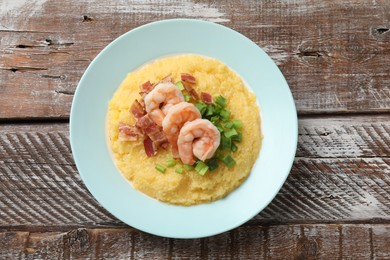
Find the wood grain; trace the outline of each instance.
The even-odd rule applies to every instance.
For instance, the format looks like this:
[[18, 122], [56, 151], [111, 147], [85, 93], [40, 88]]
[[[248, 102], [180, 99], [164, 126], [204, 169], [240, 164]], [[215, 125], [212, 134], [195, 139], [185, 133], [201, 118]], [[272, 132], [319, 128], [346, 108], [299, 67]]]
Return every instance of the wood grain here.
[[157, 259], [285, 259], [288, 255], [289, 259], [389, 259], [390, 225], [379, 224], [370, 226], [364, 225], [317, 225], [304, 224], [300, 225], [264, 226], [244, 226], [211, 238], [182, 240], [163, 238], [149, 235], [130, 228], [124, 229], [75, 229], [64, 232], [44, 232], [4, 231], [0, 232], [0, 247], [4, 250], [0, 251], [0, 258], [55, 259], [67, 259], [71, 258], [84, 259]]
[[[253, 219], [251, 223], [333, 223], [340, 222], [367, 223], [390, 222], [390, 165], [389, 146], [390, 122], [387, 116], [373, 118], [364, 116], [345, 119], [341, 117], [330, 117], [319, 120], [307, 118], [300, 120], [298, 152], [290, 176], [278, 195], [269, 206]], [[68, 136], [68, 124], [12, 124], [0, 125], [0, 209], [0, 227], [17, 228], [30, 226], [39, 227], [45, 226], [48, 230], [60, 230], [67, 227], [121, 227], [125, 225], [113, 217], [96, 202], [83, 185], [72, 158]]]
[[390, 58], [390, 7], [386, 1], [355, 0], [339, 1], [234, 1], [194, 1], [186, 0], [164, 1], [133, 1], [129, 3], [122, 1], [85, 1], [63, 0], [60, 5], [53, 1], [40, 0], [32, 1], [12, 1], [8, 0], [3, 3], [0, 12], [0, 119], [19, 118], [68, 118], [70, 106], [77, 83], [90, 61], [110, 42], [118, 36], [140, 25], [153, 21], [172, 18], [194, 18], [218, 22], [234, 29], [248, 37], [264, 49], [280, 67], [291, 87], [300, 114], [338, 113], [373, 113], [390, 111], [390, 68], [387, 63]]

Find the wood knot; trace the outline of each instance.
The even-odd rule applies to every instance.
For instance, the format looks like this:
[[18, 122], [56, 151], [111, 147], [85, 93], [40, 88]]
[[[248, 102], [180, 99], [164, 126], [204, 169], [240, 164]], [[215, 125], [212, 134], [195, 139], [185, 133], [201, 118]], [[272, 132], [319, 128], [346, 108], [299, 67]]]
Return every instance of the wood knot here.
[[83, 18], [83, 22], [90, 22], [94, 20], [94, 19], [86, 15], [84, 15]]
[[375, 29], [378, 34], [382, 34], [387, 33], [390, 29], [388, 28], [377, 28]]
[[45, 42], [47, 46], [49, 46], [53, 44], [53, 41], [50, 39], [45, 39]]
[[371, 35], [375, 38], [379, 40], [387, 40], [390, 35], [390, 28], [387, 26], [377, 26], [372, 28], [371, 29]]

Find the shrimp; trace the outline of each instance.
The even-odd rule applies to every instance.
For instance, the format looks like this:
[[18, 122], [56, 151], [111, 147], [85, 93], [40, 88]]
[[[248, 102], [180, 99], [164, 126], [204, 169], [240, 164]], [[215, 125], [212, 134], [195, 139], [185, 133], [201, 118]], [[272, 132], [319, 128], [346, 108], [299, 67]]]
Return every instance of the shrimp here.
[[212, 157], [217, 149], [220, 143], [220, 133], [216, 127], [208, 120], [204, 119], [197, 119], [187, 123], [181, 128], [178, 139], [178, 149], [180, 157], [183, 163], [192, 165], [195, 161], [194, 156], [203, 161]]
[[182, 102], [172, 106], [166, 115], [162, 122], [163, 131], [164, 131], [172, 147], [172, 152], [174, 157], [179, 157], [178, 148], [177, 142], [180, 130], [185, 123], [201, 118], [201, 115], [199, 111], [192, 103]]
[[168, 82], [164, 82], [166, 83], [161, 83], [157, 85], [154, 89], [147, 94], [144, 99], [145, 103], [145, 108], [150, 117], [157, 125], [162, 126], [162, 122], [165, 116], [171, 107], [176, 104], [184, 101], [184, 97], [180, 90], [173, 84]]

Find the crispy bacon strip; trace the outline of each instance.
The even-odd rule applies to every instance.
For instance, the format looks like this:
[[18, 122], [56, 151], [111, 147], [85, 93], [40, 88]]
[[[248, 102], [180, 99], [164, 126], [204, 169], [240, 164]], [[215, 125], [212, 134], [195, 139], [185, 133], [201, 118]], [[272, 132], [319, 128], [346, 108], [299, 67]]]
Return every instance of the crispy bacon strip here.
[[146, 112], [144, 108], [141, 103], [137, 100], [135, 100], [132, 105], [130, 109], [131, 113], [135, 116], [134, 117], [138, 119], [142, 117], [146, 114]]
[[143, 99], [150, 91], [152, 91], [153, 90], [156, 85], [157, 84], [153, 84], [149, 81], [146, 82], [140, 85], [140, 91], [139, 93]]
[[153, 142], [156, 147], [156, 148], [161, 147], [166, 148], [168, 141], [168, 140], [165, 134], [159, 126], [153, 122], [153, 120], [147, 115], [146, 115], [142, 117], [137, 121], [136, 126], [142, 130], [142, 132], [146, 134]]
[[120, 121], [119, 126], [119, 136], [118, 140], [121, 141], [137, 141], [139, 137], [141, 134], [137, 127], [128, 125], [129, 124], [121, 123]]
[[198, 94], [192, 86], [183, 81], [183, 85], [187, 92], [191, 95], [194, 100], [199, 100], [199, 96]]
[[157, 152], [154, 148], [154, 145], [152, 140], [148, 137], [146, 137], [143, 141], [144, 149], [147, 156], [150, 157], [154, 156]]
[[186, 90], [195, 100], [199, 100], [199, 96], [198, 94], [192, 86], [192, 85], [196, 84], [196, 80], [195, 77], [190, 74], [186, 73], [181, 73], [181, 79]]
[[140, 85], [140, 90], [144, 92], [148, 93], [154, 88], [154, 84], [153, 84], [149, 81], [146, 82]]
[[201, 92], [201, 99], [204, 103], [208, 104], [212, 104], [213, 103], [213, 99], [211, 95], [210, 94], [205, 92]]
[[196, 84], [196, 78], [190, 74], [186, 73], [181, 73], [181, 80], [184, 82], [191, 84]]
[[154, 143], [156, 147], [161, 147], [165, 149], [167, 149], [169, 143], [165, 133], [162, 131], [159, 132], [150, 137]]
[[137, 127], [142, 130], [142, 132], [148, 135], [148, 136], [158, 132], [160, 131], [158, 125], [154, 123], [152, 119], [147, 115], [142, 116], [144, 117], [139, 118], [139, 119], [136, 124]]

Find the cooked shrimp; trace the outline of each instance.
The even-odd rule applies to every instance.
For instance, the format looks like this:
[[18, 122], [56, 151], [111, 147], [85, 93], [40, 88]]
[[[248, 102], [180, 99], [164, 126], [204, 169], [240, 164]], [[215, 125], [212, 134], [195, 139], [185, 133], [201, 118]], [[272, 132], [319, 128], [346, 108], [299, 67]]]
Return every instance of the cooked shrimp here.
[[162, 121], [170, 108], [176, 104], [184, 101], [183, 95], [179, 89], [172, 83], [167, 82], [158, 84], [155, 88], [146, 95], [144, 99], [145, 103], [145, 108], [150, 117], [157, 125], [162, 126]]
[[220, 143], [220, 133], [216, 127], [208, 120], [204, 119], [197, 119], [187, 123], [181, 128], [178, 139], [178, 149], [180, 157], [183, 163], [192, 165], [195, 161], [194, 156], [203, 161], [212, 157], [217, 149]]
[[180, 130], [185, 123], [201, 118], [201, 115], [199, 111], [192, 103], [182, 102], [172, 106], [169, 110], [162, 122], [163, 131], [164, 131], [172, 147], [172, 152], [174, 157], [179, 157], [178, 150], [177, 142]]

